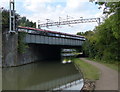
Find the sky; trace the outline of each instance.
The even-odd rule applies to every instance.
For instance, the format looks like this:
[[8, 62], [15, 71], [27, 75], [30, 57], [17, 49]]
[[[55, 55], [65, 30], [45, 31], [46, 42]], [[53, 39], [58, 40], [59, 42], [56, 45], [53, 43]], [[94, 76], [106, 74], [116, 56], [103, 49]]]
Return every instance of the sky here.
[[[94, 5], [96, 4], [88, 1], [90, 0], [14, 0], [15, 2], [15, 8], [16, 12], [22, 16], [25, 16], [30, 20], [34, 22], [38, 23], [38, 20], [40, 20], [40, 23], [45, 23], [46, 21], [46, 19], [50, 19], [51, 23], [53, 21], [59, 21], [59, 17], [61, 17], [61, 21], [64, 20], [66, 20], [68, 14], [70, 20], [71, 19], [80, 19], [80, 17], [87, 18], [96, 18], [100, 17], [100, 19], [103, 15], [102, 14], [102, 10], [98, 9], [99, 6], [98, 5]], [[66, 33], [75, 34], [78, 32], [84, 32], [89, 30], [93, 30], [95, 27], [99, 25], [96, 23], [78, 23], [80, 24], [68, 25], [61, 26], [59, 27], [55, 27], [43, 28], [41, 29], [46, 29], [48, 30], [62, 32]], [[9, 0], [0, 0], [0, 7], [5, 7], [3, 8], [9, 9]]]

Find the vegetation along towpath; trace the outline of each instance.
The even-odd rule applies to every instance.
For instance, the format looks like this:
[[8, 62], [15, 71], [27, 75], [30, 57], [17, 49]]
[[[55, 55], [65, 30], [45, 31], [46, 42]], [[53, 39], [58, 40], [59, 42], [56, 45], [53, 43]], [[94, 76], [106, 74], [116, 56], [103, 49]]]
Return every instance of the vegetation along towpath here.
[[82, 60], [95, 66], [100, 70], [101, 74], [99, 80], [96, 81], [96, 86], [95, 90], [118, 90], [118, 72], [107, 67], [103, 65], [96, 62], [91, 61], [84, 58], [79, 58]]

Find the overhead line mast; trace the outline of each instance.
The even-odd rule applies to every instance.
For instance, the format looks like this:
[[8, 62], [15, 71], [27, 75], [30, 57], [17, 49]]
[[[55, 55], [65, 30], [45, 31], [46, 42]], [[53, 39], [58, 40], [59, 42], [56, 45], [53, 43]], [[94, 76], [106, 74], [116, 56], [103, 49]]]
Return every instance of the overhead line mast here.
[[48, 22], [43, 24], [38, 24], [38, 28], [45, 27], [56, 26], [65, 25], [76, 24], [80, 23], [84, 23], [97, 22], [99, 26], [100, 24], [100, 18], [91, 18], [85, 19], [81, 18], [83, 19], [78, 19], [74, 20], [76, 19], [72, 20], [60, 21], [61, 20], [54, 22], [50, 22], [46, 21]]
[[14, 0], [10, 0], [10, 4], [9, 13], [9, 33], [15, 33], [15, 5]]

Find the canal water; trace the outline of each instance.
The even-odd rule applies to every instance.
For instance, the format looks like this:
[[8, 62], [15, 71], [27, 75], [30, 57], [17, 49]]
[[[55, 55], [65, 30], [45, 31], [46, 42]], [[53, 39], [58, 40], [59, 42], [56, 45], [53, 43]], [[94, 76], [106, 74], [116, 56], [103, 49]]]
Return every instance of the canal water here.
[[38, 62], [30, 64], [17, 67], [7, 68], [3, 68], [2, 71], [2, 89], [5, 90], [79, 90], [81, 89], [83, 85], [83, 81], [81, 73], [76, 69], [73, 63], [68, 63], [64, 64], [59, 61], [41, 61], [43, 62]]

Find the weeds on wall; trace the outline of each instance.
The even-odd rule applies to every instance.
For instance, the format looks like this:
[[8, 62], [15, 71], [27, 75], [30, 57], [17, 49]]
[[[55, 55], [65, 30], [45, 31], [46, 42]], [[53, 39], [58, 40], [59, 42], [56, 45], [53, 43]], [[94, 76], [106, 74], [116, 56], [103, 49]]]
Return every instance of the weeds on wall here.
[[26, 35], [26, 33], [24, 32], [19, 32], [18, 35], [19, 33], [18, 38], [18, 52], [22, 54], [22, 53], [26, 53], [25, 52], [28, 47], [28, 45], [24, 42], [24, 38]]

